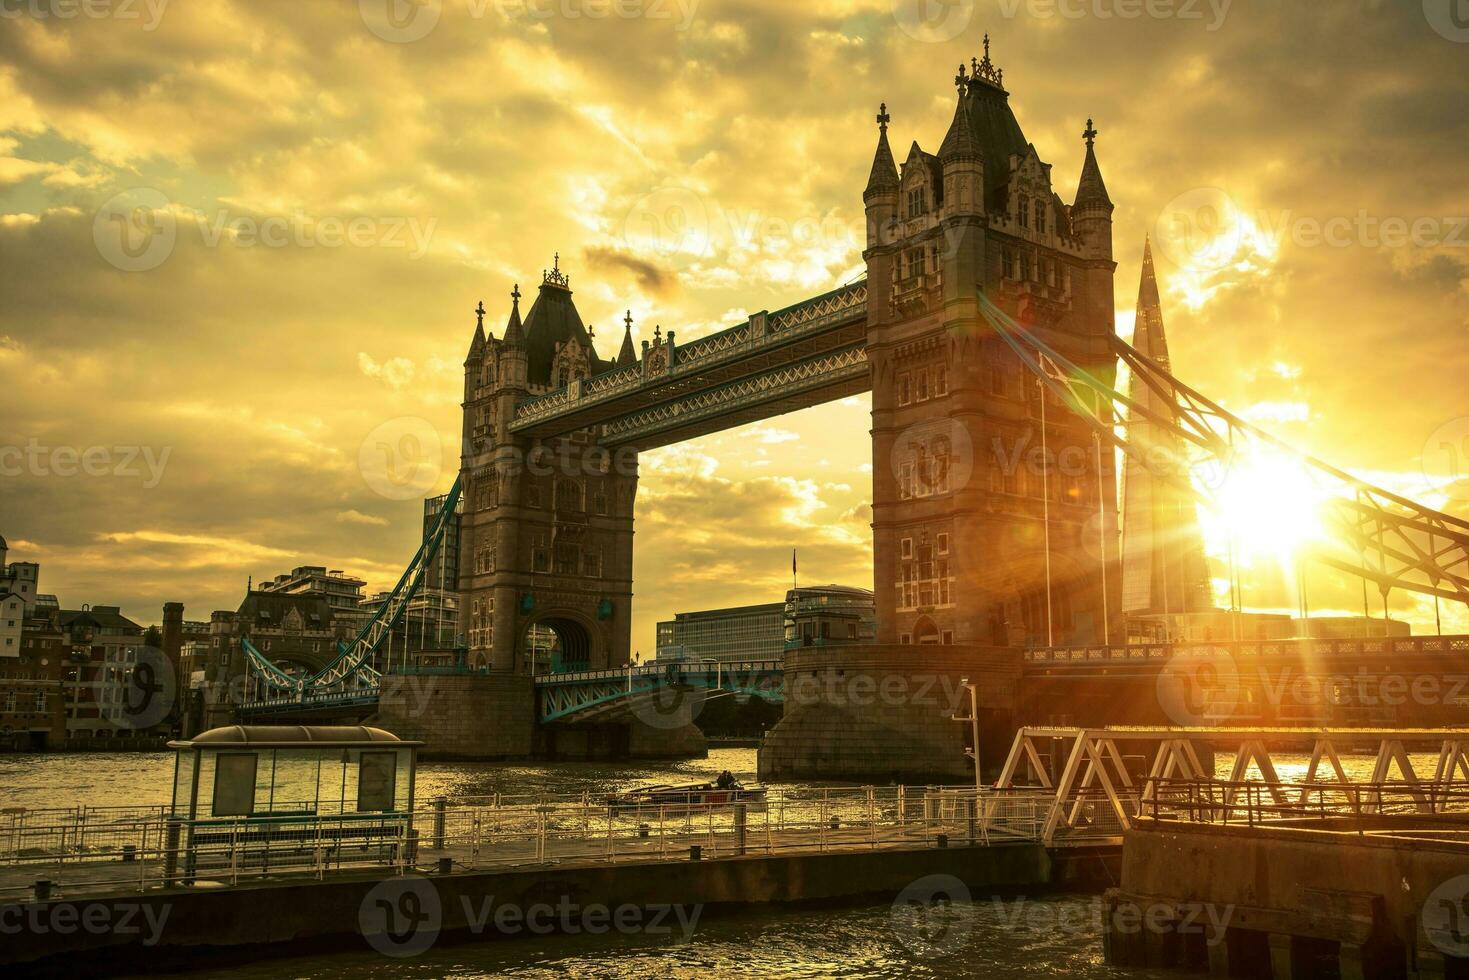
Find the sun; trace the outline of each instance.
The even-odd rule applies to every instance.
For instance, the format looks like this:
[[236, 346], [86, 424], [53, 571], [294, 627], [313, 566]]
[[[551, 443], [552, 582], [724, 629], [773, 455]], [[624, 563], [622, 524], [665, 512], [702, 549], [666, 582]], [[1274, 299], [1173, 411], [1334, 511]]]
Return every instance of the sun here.
[[1263, 561], [1274, 561], [1286, 572], [1293, 571], [1295, 560], [1326, 537], [1323, 516], [1329, 495], [1302, 461], [1285, 454], [1264, 448], [1236, 456], [1230, 465], [1196, 469], [1193, 479], [1204, 502], [1199, 517], [1208, 552], [1219, 557], [1232, 553], [1236, 562], [1247, 567]]

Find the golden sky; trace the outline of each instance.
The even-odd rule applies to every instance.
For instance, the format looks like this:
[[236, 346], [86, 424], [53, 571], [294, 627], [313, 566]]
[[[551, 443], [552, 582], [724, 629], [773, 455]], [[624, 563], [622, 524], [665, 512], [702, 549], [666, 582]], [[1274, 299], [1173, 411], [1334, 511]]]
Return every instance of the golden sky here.
[[[1469, 235], [1463, 164], [1469, 144], [1469, 31], [1448, 18], [1449, 0], [1323, 4], [1115, 0], [447, 0], [425, 3], [255, 0], [8, 0], [0, 5], [0, 446], [28, 452], [0, 457], [0, 527], [16, 558], [42, 561], [42, 588], [68, 604], [117, 603], [143, 623], [179, 599], [192, 619], [238, 605], [247, 580], [319, 563], [389, 586], [416, 545], [420, 505], [376, 492], [358, 454], [380, 426], [439, 434], [442, 462], [431, 489], [447, 489], [456, 466], [463, 359], [481, 298], [499, 332], [513, 282], [531, 291], [557, 251], [604, 356], [614, 355], [628, 307], [641, 340], [658, 324], [688, 339], [845, 282], [861, 267], [862, 203], [879, 102], [888, 102], [897, 157], [914, 141], [936, 152], [953, 112], [953, 75], [989, 31], [1018, 119], [1068, 201], [1074, 193], [1089, 115], [1115, 212], [1119, 330], [1129, 331], [1144, 234], [1155, 233], [1174, 368], [1181, 377], [1297, 445], [1430, 504], [1466, 513], [1469, 494], [1446, 482], [1443, 444], [1468, 448]], [[789, 547], [800, 546], [802, 580], [870, 585], [868, 404], [864, 396], [646, 455], [638, 503], [634, 648], [651, 653], [654, 621], [681, 610], [777, 599], [789, 581]]]

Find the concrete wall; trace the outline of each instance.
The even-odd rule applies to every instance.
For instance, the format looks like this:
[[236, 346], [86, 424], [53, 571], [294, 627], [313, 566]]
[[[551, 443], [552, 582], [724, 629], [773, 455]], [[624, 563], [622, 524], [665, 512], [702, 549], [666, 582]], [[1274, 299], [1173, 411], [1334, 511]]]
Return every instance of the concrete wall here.
[[[22, 924], [0, 946], [6, 976], [58, 976], [94, 965], [115, 973], [130, 967], [153, 971], [172, 965], [195, 965], [202, 954], [217, 964], [227, 947], [237, 959], [302, 952], [326, 946], [367, 952], [373, 937], [390, 939], [395, 949], [423, 935], [425, 948], [442, 937], [486, 941], [506, 938], [492, 918], [479, 934], [471, 933], [471, 914], [481, 917], [488, 902], [492, 909], [558, 905], [655, 908], [675, 903], [704, 912], [754, 903], [807, 901], [893, 895], [926, 875], [953, 875], [978, 893], [1006, 893], [1045, 885], [1051, 879], [1051, 858], [1040, 845], [1020, 844], [986, 847], [765, 856], [700, 861], [533, 868], [515, 871], [403, 877], [341, 876], [322, 881], [162, 893], [0, 907], [0, 921]], [[381, 937], [382, 906], [409, 908], [421, 914], [408, 936]], [[104, 923], [127, 922], [137, 930], [29, 928], [24, 923], [79, 922], [84, 908]], [[153, 936], [147, 924], [162, 920], [162, 929]], [[416, 894], [414, 904], [401, 901], [406, 890]]]
[[877, 644], [792, 651], [785, 658], [785, 716], [767, 735], [759, 755], [760, 778], [788, 780], [820, 779], [870, 783], [907, 782], [964, 782], [973, 780], [973, 767], [964, 750], [972, 726], [954, 720], [954, 715], [967, 716], [970, 702], [960, 683], [966, 676], [978, 684], [982, 720], [981, 752], [988, 769], [999, 766], [1013, 736], [1012, 715], [1020, 671], [1021, 651], [963, 646]]
[[423, 756], [430, 758], [480, 759], [522, 759], [532, 756], [535, 700], [532, 677], [505, 673], [477, 675], [385, 675], [378, 713], [369, 723], [407, 739], [424, 740]]
[[[1460, 901], [1469, 888], [1469, 846], [1449, 839], [1463, 834], [1466, 824], [1432, 816], [1331, 821], [1296, 830], [1209, 826], [1162, 830], [1142, 829], [1126, 834], [1120, 889], [1109, 895], [1109, 904], [1151, 908], [1197, 904], [1228, 912], [1227, 940], [1196, 951], [1217, 975], [1239, 975], [1251, 962], [1262, 976], [1315, 975], [1302, 963], [1306, 949], [1340, 958], [1340, 976], [1444, 976], [1444, 957], [1424, 933], [1422, 911], [1446, 886], [1456, 893], [1449, 900]], [[1142, 931], [1123, 937], [1109, 935], [1108, 961], [1118, 965], [1180, 965], [1169, 957], [1170, 933]], [[1413, 839], [1372, 835], [1390, 828]]]

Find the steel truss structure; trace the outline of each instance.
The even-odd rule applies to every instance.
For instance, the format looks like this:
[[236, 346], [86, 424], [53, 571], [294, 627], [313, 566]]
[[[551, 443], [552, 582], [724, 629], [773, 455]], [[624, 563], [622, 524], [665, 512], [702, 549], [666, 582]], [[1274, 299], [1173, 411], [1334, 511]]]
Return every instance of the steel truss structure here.
[[1244, 444], [1263, 445], [1298, 461], [1317, 484], [1330, 494], [1326, 517], [1333, 533], [1329, 548], [1312, 548], [1313, 559], [1376, 585], [1384, 596], [1394, 587], [1469, 604], [1469, 520], [1446, 514], [1366, 482], [1294, 448], [1235, 415], [1180, 380], [1115, 335], [1110, 340], [1117, 357], [1160, 398], [1168, 414], [1154, 412], [1059, 354], [1034, 332], [1016, 322], [981, 292], [979, 296], [981, 315], [1030, 371], [1113, 445], [1151, 467], [1161, 477], [1184, 485], [1190, 492], [1201, 493], [1190, 479], [1187, 460], [1157, 460], [1157, 448], [1133, 444], [1121, 419], [1145, 419], [1200, 450], [1216, 465], [1230, 467]]
[[537, 678], [538, 716], [541, 723], [590, 721], [604, 716], [653, 713], [662, 716], [678, 711], [685, 696], [699, 691], [698, 698], [742, 693], [775, 703], [784, 701], [783, 664], [779, 659], [733, 663], [656, 663], [639, 667], [555, 674]]
[[[1418, 814], [1458, 813], [1469, 818], [1469, 730], [1425, 729], [1050, 728], [1026, 727], [1018, 730], [994, 790], [1033, 793], [1038, 786], [1051, 794], [1051, 807], [1040, 837], [1049, 846], [1096, 838], [1099, 828], [1131, 829], [1150, 812], [1219, 823], [1347, 816], [1383, 816], [1402, 808]], [[1341, 757], [1367, 744], [1376, 746], [1370, 777], [1353, 776]], [[1306, 754], [1310, 759], [1300, 779], [1283, 779], [1275, 756]], [[1437, 751], [1433, 775], [1420, 774], [1411, 757], [1410, 747]], [[1233, 754], [1230, 775], [1221, 779], [1211, 764], [1215, 750]], [[1146, 766], [1128, 765], [1127, 758], [1141, 755]]]
[[440, 549], [461, 493], [461, 478], [456, 478], [436, 519], [396, 585], [351, 643], [339, 644], [337, 657], [326, 667], [314, 675], [291, 675], [282, 670], [252, 644], [248, 637], [241, 637], [241, 647], [246, 660], [248, 684], [241, 712], [277, 710], [290, 705], [306, 706], [358, 702], [378, 696], [382, 673], [373, 665], [377, 654], [404, 617]]

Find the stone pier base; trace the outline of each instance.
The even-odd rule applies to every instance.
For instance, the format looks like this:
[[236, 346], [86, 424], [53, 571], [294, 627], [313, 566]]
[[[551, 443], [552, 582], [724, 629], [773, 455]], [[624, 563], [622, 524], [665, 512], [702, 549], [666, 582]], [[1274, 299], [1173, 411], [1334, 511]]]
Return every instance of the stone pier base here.
[[970, 701], [962, 682], [966, 677], [979, 687], [980, 751], [986, 774], [999, 769], [1014, 733], [1013, 714], [1022, 655], [1018, 650], [957, 646], [863, 645], [789, 651], [785, 659], [785, 706], [783, 719], [768, 733], [758, 755], [761, 779], [854, 781], [866, 783], [913, 782], [966, 782], [974, 779], [973, 763], [965, 754], [973, 726], [954, 719], [969, 715]]
[[531, 677], [512, 674], [415, 675], [388, 674], [383, 677], [383, 687], [377, 715], [369, 723], [407, 739], [423, 740], [422, 756], [429, 758], [492, 760], [529, 758], [533, 752], [535, 694]]
[[1354, 980], [1469, 976], [1469, 941], [1462, 925], [1462, 910], [1469, 892], [1469, 822], [1460, 815], [1412, 815], [1304, 820], [1267, 827], [1145, 823], [1126, 834], [1121, 884], [1105, 897], [1104, 940], [1106, 961], [1112, 966], [1193, 969], [1217, 977], [1253, 977], [1286, 980], [1326, 977]]

